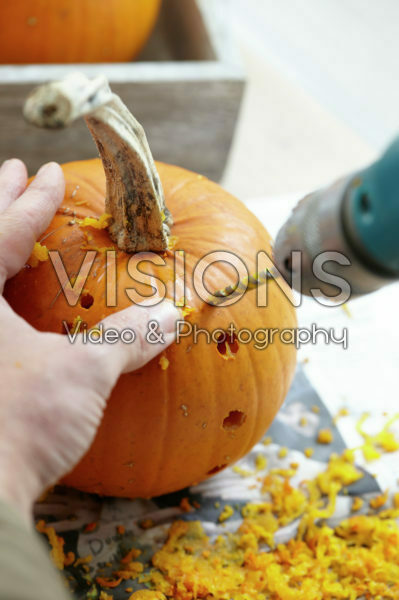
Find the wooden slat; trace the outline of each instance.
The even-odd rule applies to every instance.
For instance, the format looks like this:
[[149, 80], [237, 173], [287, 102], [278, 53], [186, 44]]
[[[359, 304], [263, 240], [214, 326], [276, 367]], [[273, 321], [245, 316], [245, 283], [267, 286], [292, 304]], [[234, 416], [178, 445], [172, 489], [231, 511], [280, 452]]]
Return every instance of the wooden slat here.
[[[190, 82], [189, 87], [185, 82], [178, 81], [167, 83], [117, 84], [113, 84], [114, 91], [119, 94], [145, 128], [155, 158], [167, 162], [200, 172], [215, 180], [220, 178], [231, 142], [240, 101], [242, 86], [239, 82]], [[30, 173], [34, 173], [41, 164], [50, 160], [64, 162], [96, 156], [96, 148], [83, 120], [64, 130], [49, 131], [37, 129], [24, 121], [21, 115], [24, 100], [31, 89], [31, 85], [18, 85], [12, 84], [3, 89], [0, 98], [0, 160], [14, 156], [22, 158], [29, 166]]]
[[[49, 80], [63, 78], [68, 72], [80, 70], [90, 76], [106, 74], [114, 91], [119, 94], [145, 128], [154, 156], [158, 159], [198, 171], [215, 180], [221, 178], [231, 144], [244, 86], [243, 72], [230, 41], [222, 15], [213, 11], [216, 5], [205, 0], [164, 0], [163, 14], [155, 35], [159, 38], [150, 43], [154, 53], [161, 51], [169, 59], [171, 55], [183, 60], [149, 61], [151, 50], [142, 62], [121, 64], [0, 66], [0, 161], [16, 155], [26, 162], [32, 174], [42, 163], [51, 160], [64, 162], [92, 157], [96, 154], [96, 148], [83, 122], [74, 124], [69, 130], [51, 132], [39, 130], [25, 123], [22, 116], [22, 109], [26, 96], [34, 86]], [[227, 0], [218, 0], [221, 9]]]

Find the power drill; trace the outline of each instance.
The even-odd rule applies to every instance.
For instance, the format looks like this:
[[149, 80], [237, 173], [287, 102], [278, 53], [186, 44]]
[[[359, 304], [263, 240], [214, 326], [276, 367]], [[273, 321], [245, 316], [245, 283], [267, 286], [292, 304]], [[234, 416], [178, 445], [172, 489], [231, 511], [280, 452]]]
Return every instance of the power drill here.
[[[301, 200], [277, 235], [274, 250], [274, 262], [279, 271], [292, 287], [303, 294], [315, 296], [322, 294], [333, 299], [337, 296], [337, 285], [338, 277], [347, 282], [351, 289], [351, 296], [367, 294], [399, 279], [399, 136], [377, 162], [366, 168], [342, 178], [330, 186], [313, 192]], [[320, 266], [324, 260], [322, 272]]]

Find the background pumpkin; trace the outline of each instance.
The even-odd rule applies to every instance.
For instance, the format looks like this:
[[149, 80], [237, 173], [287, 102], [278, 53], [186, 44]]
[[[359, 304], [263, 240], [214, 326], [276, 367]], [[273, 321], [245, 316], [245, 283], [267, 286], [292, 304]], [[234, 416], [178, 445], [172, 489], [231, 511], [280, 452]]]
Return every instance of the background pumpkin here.
[[[257, 350], [253, 344], [234, 344], [232, 355], [227, 361], [223, 345], [208, 344], [204, 336], [199, 336], [198, 343], [187, 337], [162, 353], [168, 362], [156, 359], [137, 372], [122, 376], [113, 391], [101, 425], [93, 445], [77, 467], [65, 479], [66, 483], [83, 490], [112, 496], [149, 497], [174, 491], [204, 479], [245, 455], [266, 431], [286, 395], [295, 368], [295, 348], [276, 339], [266, 350]], [[174, 166], [157, 163], [167, 206], [173, 217], [171, 232], [175, 247], [186, 251], [186, 302], [193, 311], [185, 318], [210, 332], [218, 328], [226, 330], [232, 322], [237, 329], [291, 328], [296, 326], [294, 309], [275, 281], [269, 281], [268, 307], [258, 308], [254, 289], [230, 307], [214, 307], [202, 301], [193, 289], [192, 274], [197, 261], [211, 251], [224, 250], [236, 252], [251, 272], [255, 271], [256, 255], [259, 249], [271, 253], [270, 238], [263, 226], [246, 207], [216, 184], [199, 175]], [[113, 245], [107, 230], [82, 227], [78, 220], [88, 216], [100, 217], [104, 213], [105, 177], [101, 160], [70, 163], [63, 166], [67, 185], [64, 203], [40, 241], [50, 249], [59, 249], [69, 276], [78, 273], [86, 248], [99, 249], [79, 305], [71, 308], [66, 301], [50, 261], [45, 261], [34, 267], [27, 267], [6, 284], [5, 297], [17, 312], [35, 327], [44, 331], [62, 332], [62, 320], [73, 322], [78, 315], [91, 327], [106, 315], [130, 305], [125, 290], [134, 287], [126, 269], [128, 259], [136, 263], [144, 256], [118, 251], [117, 308], [107, 307], [105, 301], [105, 254], [102, 250]], [[209, 267], [206, 274], [206, 285], [211, 291], [223, 288], [236, 279], [232, 267], [220, 261]], [[146, 262], [146, 272], [164, 281], [169, 299], [174, 297], [173, 253], [167, 251], [162, 253], [167, 266], [157, 266]], [[97, 142], [99, 131], [93, 131], [94, 123], [108, 116], [95, 111], [89, 125]], [[149, 287], [135, 282], [134, 288], [148, 295]], [[127, 158], [119, 156], [121, 167], [126, 168]], [[115, 172], [113, 178], [124, 181]]]
[[160, 8], [161, 0], [14, 0], [0, 3], [0, 63], [6, 64], [37, 63], [111, 62], [128, 61], [137, 55], [150, 35]]

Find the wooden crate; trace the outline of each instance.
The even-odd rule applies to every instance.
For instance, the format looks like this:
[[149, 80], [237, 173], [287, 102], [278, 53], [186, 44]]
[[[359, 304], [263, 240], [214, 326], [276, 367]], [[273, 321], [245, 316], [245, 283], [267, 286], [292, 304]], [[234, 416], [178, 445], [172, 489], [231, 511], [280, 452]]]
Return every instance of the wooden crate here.
[[226, 12], [229, 0], [164, 0], [160, 18], [149, 43], [137, 62], [112, 64], [70, 65], [0, 65], [0, 161], [12, 157], [21, 157], [33, 174], [44, 161], [55, 160], [62, 162], [96, 156], [96, 149], [83, 121], [74, 124], [65, 131], [43, 131], [25, 123], [22, 114], [23, 101], [34, 86], [47, 81], [64, 77], [67, 73], [79, 70], [90, 76], [105, 74], [114, 90], [124, 101], [144, 127], [155, 158], [197, 171], [215, 180], [219, 180], [223, 172], [233, 135], [244, 87], [244, 75], [226, 24]]

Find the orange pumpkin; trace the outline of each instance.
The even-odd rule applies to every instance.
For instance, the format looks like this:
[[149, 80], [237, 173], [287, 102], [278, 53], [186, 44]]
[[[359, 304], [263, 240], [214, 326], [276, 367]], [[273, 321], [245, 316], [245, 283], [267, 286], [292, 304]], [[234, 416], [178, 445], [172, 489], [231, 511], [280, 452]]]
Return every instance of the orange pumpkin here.
[[[133, 497], [150, 497], [170, 492], [195, 483], [217, 472], [246, 454], [268, 429], [287, 392], [295, 367], [295, 347], [276, 338], [265, 350], [256, 349], [253, 343], [245, 343], [229, 338], [223, 343], [208, 343], [203, 333], [195, 342], [192, 335], [173, 345], [139, 371], [121, 376], [111, 395], [100, 429], [88, 453], [65, 479], [66, 483], [79, 489], [106, 495]], [[294, 328], [296, 324], [294, 308], [275, 280], [268, 283], [268, 306], [256, 307], [256, 290], [247, 291], [240, 300], [229, 306], [211, 306], [201, 299], [194, 288], [192, 276], [198, 260], [216, 250], [235, 251], [253, 273], [256, 267], [256, 253], [261, 249], [271, 254], [270, 237], [260, 222], [244, 205], [216, 184], [201, 176], [178, 167], [156, 163], [167, 206], [173, 218], [171, 236], [175, 248], [186, 252], [186, 321], [213, 333], [217, 328], [226, 331], [232, 322], [238, 331], [244, 328], [253, 331], [269, 328]], [[91, 327], [108, 314], [128, 306], [130, 301], [125, 292], [133, 287], [147, 295], [155, 292], [146, 284], [133, 282], [127, 271], [127, 261], [134, 267], [144, 256], [117, 251], [117, 307], [106, 307], [105, 249], [114, 245], [107, 230], [85, 227], [78, 221], [88, 216], [99, 218], [104, 213], [105, 177], [101, 161], [95, 160], [67, 163], [63, 168], [67, 184], [64, 203], [40, 241], [49, 248], [59, 250], [69, 276], [78, 274], [86, 249], [91, 248], [98, 251], [79, 303], [74, 308], [68, 305], [50, 261], [44, 261], [35, 267], [27, 267], [6, 284], [5, 296], [14, 309], [36, 328], [43, 331], [61, 332], [63, 319], [71, 323], [79, 316]], [[140, 269], [165, 283], [167, 297], [174, 299], [174, 259], [172, 250], [159, 253], [165, 262], [164, 266], [144, 262]], [[218, 290], [235, 281], [236, 276], [231, 266], [222, 261], [209, 266], [205, 274], [205, 284], [211, 290]], [[177, 282], [177, 301], [184, 292], [180, 275]], [[163, 285], [159, 284], [155, 295], [160, 295]]]
[[129, 61], [137, 55], [150, 35], [159, 11], [161, 0], [14, 0], [0, 3], [0, 64], [41, 63], [84, 63]]

